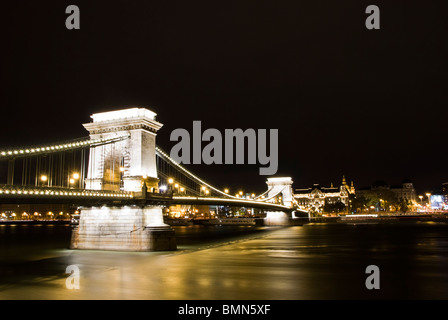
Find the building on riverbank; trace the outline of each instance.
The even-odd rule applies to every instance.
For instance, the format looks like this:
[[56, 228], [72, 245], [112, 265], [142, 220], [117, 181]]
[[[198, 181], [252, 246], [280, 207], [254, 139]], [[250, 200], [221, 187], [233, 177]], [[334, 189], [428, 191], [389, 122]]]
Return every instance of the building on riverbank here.
[[311, 187], [303, 189], [295, 189], [294, 193], [294, 197], [300, 207], [313, 213], [323, 213], [326, 208], [333, 208], [334, 211], [344, 210], [349, 207], [352, 196], [354, 196], [356, 191], [352, 180], [350, 185], [348, 185], [344, 175], [340, 187], [334, 187], [332, 183], [329, 187], [325, 187], [315, 184]]
[[433, 191], [431, 195], [430, 196], [430, 205], [431, 209], [436, 210], [448, 210], [448, 182], [444, 182], [446, 183], [443, 183], [441, 189]]
[[416, 204], [417, 198], [415, 189], [412, 182], [408, 179], [404, 179], [401, 185], [389, 185], [386, 181], [381, 180], [374, 182], [371, 186], [367, 187], [360, 188], [356, 191], [360, 195], [366, 195], [386, 193], [390, 193], [394, 198], [406, 200]]

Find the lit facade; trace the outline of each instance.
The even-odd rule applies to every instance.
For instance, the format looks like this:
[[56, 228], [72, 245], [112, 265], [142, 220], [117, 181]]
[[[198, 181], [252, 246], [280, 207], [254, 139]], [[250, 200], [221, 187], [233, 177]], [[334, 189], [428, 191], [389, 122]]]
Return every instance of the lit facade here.
[[297, 202], [298, 206], [303, 209], [308, 210], [315, 213], [322, 213], [324, 208], [326, 204], [334, 204], [339, 202], [343, 204], [347, 207], [350, 205], [350, 196], [355, 194], [355, 189], [352, 181], [350, 186], [347, 184], [344, 176], [340, 187], [334, 187], [332, 183], [330, 187], [323, 187], [318, 184], [314, 184], [312, 187], [304, 189], [295, 189], [294, 197]]

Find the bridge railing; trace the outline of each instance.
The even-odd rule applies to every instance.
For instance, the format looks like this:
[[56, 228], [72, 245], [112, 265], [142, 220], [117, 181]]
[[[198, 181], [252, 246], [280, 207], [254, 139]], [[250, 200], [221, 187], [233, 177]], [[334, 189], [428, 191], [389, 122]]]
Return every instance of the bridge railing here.
[[54, 187], [40, 187], [22, 186], [18, 186], [2, 185], [0, 188], [0, 197], [11, 196], [27, 196], [31, 195], [40, 196], [50, 196], [61, 197], [65, 196], [76, 197], [97, 197], [120, 198], [133, 198], [134, 194], [130, 192], [120, 191], [95, 190], [79, 189], [70, 188]]

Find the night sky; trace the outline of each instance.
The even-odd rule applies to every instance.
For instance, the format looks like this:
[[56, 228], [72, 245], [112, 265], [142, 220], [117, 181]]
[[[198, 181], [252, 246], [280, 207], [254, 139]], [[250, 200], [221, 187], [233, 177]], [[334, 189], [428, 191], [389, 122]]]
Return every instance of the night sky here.
[[[435, 189], [448, 180], [447, 148], [448, 90], [448, 12], [444, 1], [261, 1], [113, 1], [16, 1], [1, 6], [1, 88], [2, 118], [0, 148], [58, 141], [87, 136], [81, 123], [90, 122], [90, 114], [132, 107], [145, 107], [157, 113], [157, 120], [164, 124], [157, 137], [158, 144], [168, 152], [175, 143], [169, 140], [170, 132], [177, 128], [184, 128], [191, 132], [193, 120], [202, 120], [202, 128], [233, 129], [279, 129], [279, 176], [292, 176], [295, 188], [309, 187], [314, 183], [339, 185], [343, 175], [357, 187], [367, 186], [379, 179], [399, 185], [405, 177], [411, 179], [419, 192]], [[216, 186], [258, 192], [266, 189], [265, 176], [259, 176], [258, 165], [187, 165], [189, 169]], [[65, 8], [71, 4], [79, 6], [81, 14], [81, 30], [67, 30]], [[373, 3], [380, 8], [381, 30], [367, 30], [365, 8]]]

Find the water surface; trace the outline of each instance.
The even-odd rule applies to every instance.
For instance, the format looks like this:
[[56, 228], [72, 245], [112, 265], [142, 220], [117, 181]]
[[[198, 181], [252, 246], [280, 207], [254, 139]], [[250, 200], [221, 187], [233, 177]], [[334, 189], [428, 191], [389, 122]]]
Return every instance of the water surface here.
[[[70, 230], [69, 226], [0, 226], [0, 299], [232, 299], [288, 300], [305, 299], [448, 299], [448, 224], [429, 222], [397, 222], [392, 223], [362, 224], [328, 223], [278, 228], [243, 226], [175, 226], [179, 250], [174, 252], [114, 252], [87, 250], [69, 250]], [[373, 264], [380, 268], [380, 290], [366, 290], [366, 267]], [[66, 289], [66, 266], [74, 264], [78, 266], [81, 273], [79, 290]]]

